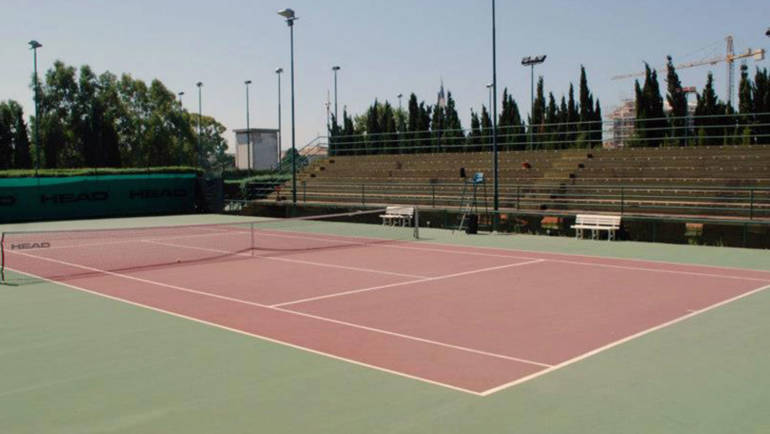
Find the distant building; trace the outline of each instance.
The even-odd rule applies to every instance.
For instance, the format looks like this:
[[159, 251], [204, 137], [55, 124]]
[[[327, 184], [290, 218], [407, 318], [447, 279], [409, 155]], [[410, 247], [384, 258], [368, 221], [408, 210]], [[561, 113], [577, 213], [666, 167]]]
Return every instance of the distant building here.
[[611, 112], [608, 117], [609, 124], [603, 145], [603, 147], [611, 149], [625, 147], [633, 136], [636, 117], [635, 104], [635, 100], [624, 100], [622, 104]]
[[[611, 149], [624, 147], [629, 145], [629, 142], [633, 139], [635, 132], [636, 112], [634, 100], [626, 99], [622, 104], [614, 109], [608, 116], [609, 124], [604, 136], [603, 147]], [[688, 115], [687, 124], [691, 129], [693, 126], [693, 117], [697, 104], [688, 100]], [[672, 111], [668, 101], [664, 100], [663, 108], [666, 115]]]
[[[273, 168], [279, 163], [280, 151], [278, 148], [278, 129], [257, 129], [253, 128], [248, 130], [244, 129], [234, 130], [236, 137], [236, 167], [239, 169], [245, 169], [264, 170]], [[249, 148], [248, 150], [249, 136], [251, 145], [251, 164], [249, 164]]]

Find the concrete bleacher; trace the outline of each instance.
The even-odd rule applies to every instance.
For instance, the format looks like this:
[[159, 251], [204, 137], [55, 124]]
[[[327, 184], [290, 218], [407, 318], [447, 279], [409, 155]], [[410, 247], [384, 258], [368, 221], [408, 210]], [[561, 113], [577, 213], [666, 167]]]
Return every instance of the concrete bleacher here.
[[[633, 210], [659, 213], [700, 212], [707, 214], [714, 210], [727, 215], [743, 213], [743, 207], [750, 206], [760, 211], [770, 193], [762, 188], [770, 188], [770, 146], [744, 146], [641, 148], [613, 150], [505, 151], [499, 153], [499, 186], [501, 207], [542, 210], [614, 210], [620, 206]], [[459, 174], [462, 167], [470, 177], [475, 172], [484, 172], [488, 178], [487, 195], [491, 197], [491, 152], [469, 152], [463, 153], [392, 154], [327, 157], [314, 162], [298, 175], [299, 199], [309, 202], [335, 202], [365, 204], [382, 204], [405, 203], [443, 207], [458, 207], [464, 184]], [[749, 204], [747, 188], [756, 188]], [[267, 200], [280, 200], [274, 192]], [[285, 196], [289, 189], [285, 185], [281, 194]]]

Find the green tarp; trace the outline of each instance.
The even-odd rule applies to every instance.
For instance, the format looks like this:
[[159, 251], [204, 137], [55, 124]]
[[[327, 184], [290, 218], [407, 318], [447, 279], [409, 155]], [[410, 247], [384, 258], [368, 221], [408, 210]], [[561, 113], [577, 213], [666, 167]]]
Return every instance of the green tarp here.
[[143, 175], [117, 175], [50, 178], [0, 178], [0, 223], [28, 221], [70, 219], [96, 217], [113, 217], [181, 213], [193, 212], [195, 208], [195, 196], [196, 174], [145, 174]]

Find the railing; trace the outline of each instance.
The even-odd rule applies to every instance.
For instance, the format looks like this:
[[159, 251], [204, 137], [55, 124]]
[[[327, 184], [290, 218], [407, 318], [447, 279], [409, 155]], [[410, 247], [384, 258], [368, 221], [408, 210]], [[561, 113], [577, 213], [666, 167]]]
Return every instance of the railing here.
[[[632, 215], [662, 214], [707, 217], [734, 217], [755, 220], [770, 219], [770, 187], [743, 188], [735, 187], [612, 185], [500, 184], [500, 206], [502, 210], [522, 210], [546, 213], [573, 213], [579, 211], [590, 211]], [[297, 198], [299, 202], [332, 203], [346, 203], [364, 206], [382, 204], [411, 204], [425, 207], [442, 208], [458, 208], [462, 206], [464, 188], [466, 200], [472, 195], [472, 186], [461, 183], [406, 183], [352, 182], [348, 183], [313, 181], [312, 183], [302, 182], [298, 184]], [[480, 210], [492, 207], [492, 196], [491, 185], [477, 185], [477, 205]], [[265, 189], [263, 196], [269, 201], [285, 201], [291, 197], [290, 189], [283, 190]]]

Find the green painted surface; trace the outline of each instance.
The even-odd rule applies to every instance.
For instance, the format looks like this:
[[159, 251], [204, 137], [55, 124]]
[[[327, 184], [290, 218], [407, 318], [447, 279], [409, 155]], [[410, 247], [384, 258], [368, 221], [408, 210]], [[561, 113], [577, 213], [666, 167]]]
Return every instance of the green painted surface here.
[[[0, 287], [0, 432], [5, 433], [415, 433], [770, 433], [770, 320], [770, 291], [764, 291], [648, 335], [532, 381], [485, 398], [477, 397], [362, 367], [48, 283]], [[632, 243], [613, 243], [524, 236], [469, 236], [425, 229], [422, 237], [436, 241], [478, 245], [770, 269], [770, 255], [767, 251]], [[180, 224], [250, 220], [220, 216], [188, 216], [44, 224], [48, 228]]]

